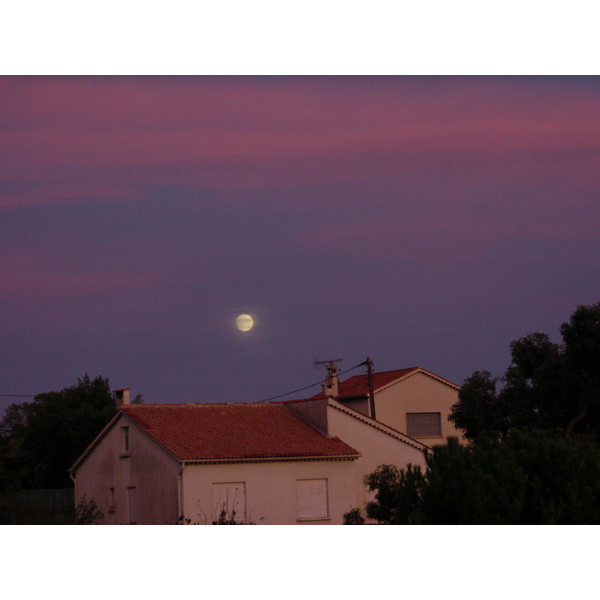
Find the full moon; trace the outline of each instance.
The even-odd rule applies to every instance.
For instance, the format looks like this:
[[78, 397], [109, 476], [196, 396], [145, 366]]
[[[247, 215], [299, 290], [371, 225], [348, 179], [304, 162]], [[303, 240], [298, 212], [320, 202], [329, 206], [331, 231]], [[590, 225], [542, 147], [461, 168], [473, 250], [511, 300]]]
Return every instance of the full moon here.
[[253, 320], [251, 316], [246, 314], [243, 314], [239, 316], [238, 315], [236, 323], [237, 327], [240, 331], [249, 331], [253, 326]]

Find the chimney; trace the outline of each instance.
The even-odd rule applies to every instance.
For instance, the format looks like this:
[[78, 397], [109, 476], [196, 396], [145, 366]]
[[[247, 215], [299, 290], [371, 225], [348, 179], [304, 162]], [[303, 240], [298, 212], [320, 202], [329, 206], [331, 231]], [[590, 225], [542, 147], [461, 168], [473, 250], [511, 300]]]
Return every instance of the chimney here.
[[338, 368], [334, 361], [331, 361], [327, 368], [327, 373], [326, 377], [325, 382], [322, 386], [323, 392], [325, 396], [330, 397], [337, 398], [338, 394], [338, 385], [339, 381], [338, 379], [337, 372]]
[[130, 388], [123, 388], [125, 389], [115, 390], [113, 392], [116, 404], [117, 411], [123, 406], [126, 405], [130, 405]]

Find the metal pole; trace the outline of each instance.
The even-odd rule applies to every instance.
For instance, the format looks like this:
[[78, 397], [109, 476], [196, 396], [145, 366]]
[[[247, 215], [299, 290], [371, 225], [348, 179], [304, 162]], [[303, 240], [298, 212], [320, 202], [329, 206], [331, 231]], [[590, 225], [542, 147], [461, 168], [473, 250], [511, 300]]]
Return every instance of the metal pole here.
[[373, 361], [368, 356], [366, 361], [368, 374], [368, 380], [369, 396], [370, 414], [371, 418], [376, 419], [375, 412], [374, 388], [373, 386], [373, 373], [372, 369]]

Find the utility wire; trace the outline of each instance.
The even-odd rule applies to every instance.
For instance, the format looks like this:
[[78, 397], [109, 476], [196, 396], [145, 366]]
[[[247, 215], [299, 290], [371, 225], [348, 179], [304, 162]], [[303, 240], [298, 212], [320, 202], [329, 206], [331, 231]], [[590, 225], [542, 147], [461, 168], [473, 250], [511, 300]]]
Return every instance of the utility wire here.
[[[282, 394], [262, 400], [256, 402], [266, 402], [296, 393], [313, 387], [322, 384], [324, 380], [320, 380], [320, 381], [298, 389]], [[338, 373], [338, 376], [346, 373], [359, 367], [364, 365], [366, 363], [362, 362], [342, 372]]]
[[[319, 385], [324, 382], [320, 379], [319, 381], [304, 387], [282, 394], [261, 400], [256, 402], [265, 402], [276, 399], [296, 393], [313, 387]], [[25, 394], [0, 394], [0, 397], [6, 397], [35, 398], [37, 395]], [[346, 370], [339, 372], [338, 375], [343, 375], [353, 370], [362, 366], [365, 368], [366, 362], [362, 362]], [[363, 374], [365, 369], [363, 367]]]

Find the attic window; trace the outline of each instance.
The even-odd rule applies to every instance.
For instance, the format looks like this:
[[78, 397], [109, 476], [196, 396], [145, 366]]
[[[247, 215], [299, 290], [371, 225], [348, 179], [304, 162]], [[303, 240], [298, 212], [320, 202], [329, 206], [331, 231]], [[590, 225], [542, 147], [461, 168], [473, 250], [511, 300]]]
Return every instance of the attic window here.
[[128, 453], [130, 450], [129, 429], [129, 427], [123, 427], [121, 428], [122, 434], [122, 443], [121, 445], [123, 454], [124, 453]]
[[438, 413], [431, 412], [433, 413], [406, 413], [406, 419], [407, 435], [414, 437], [441, 437], [441, 413], [437, 412]]

